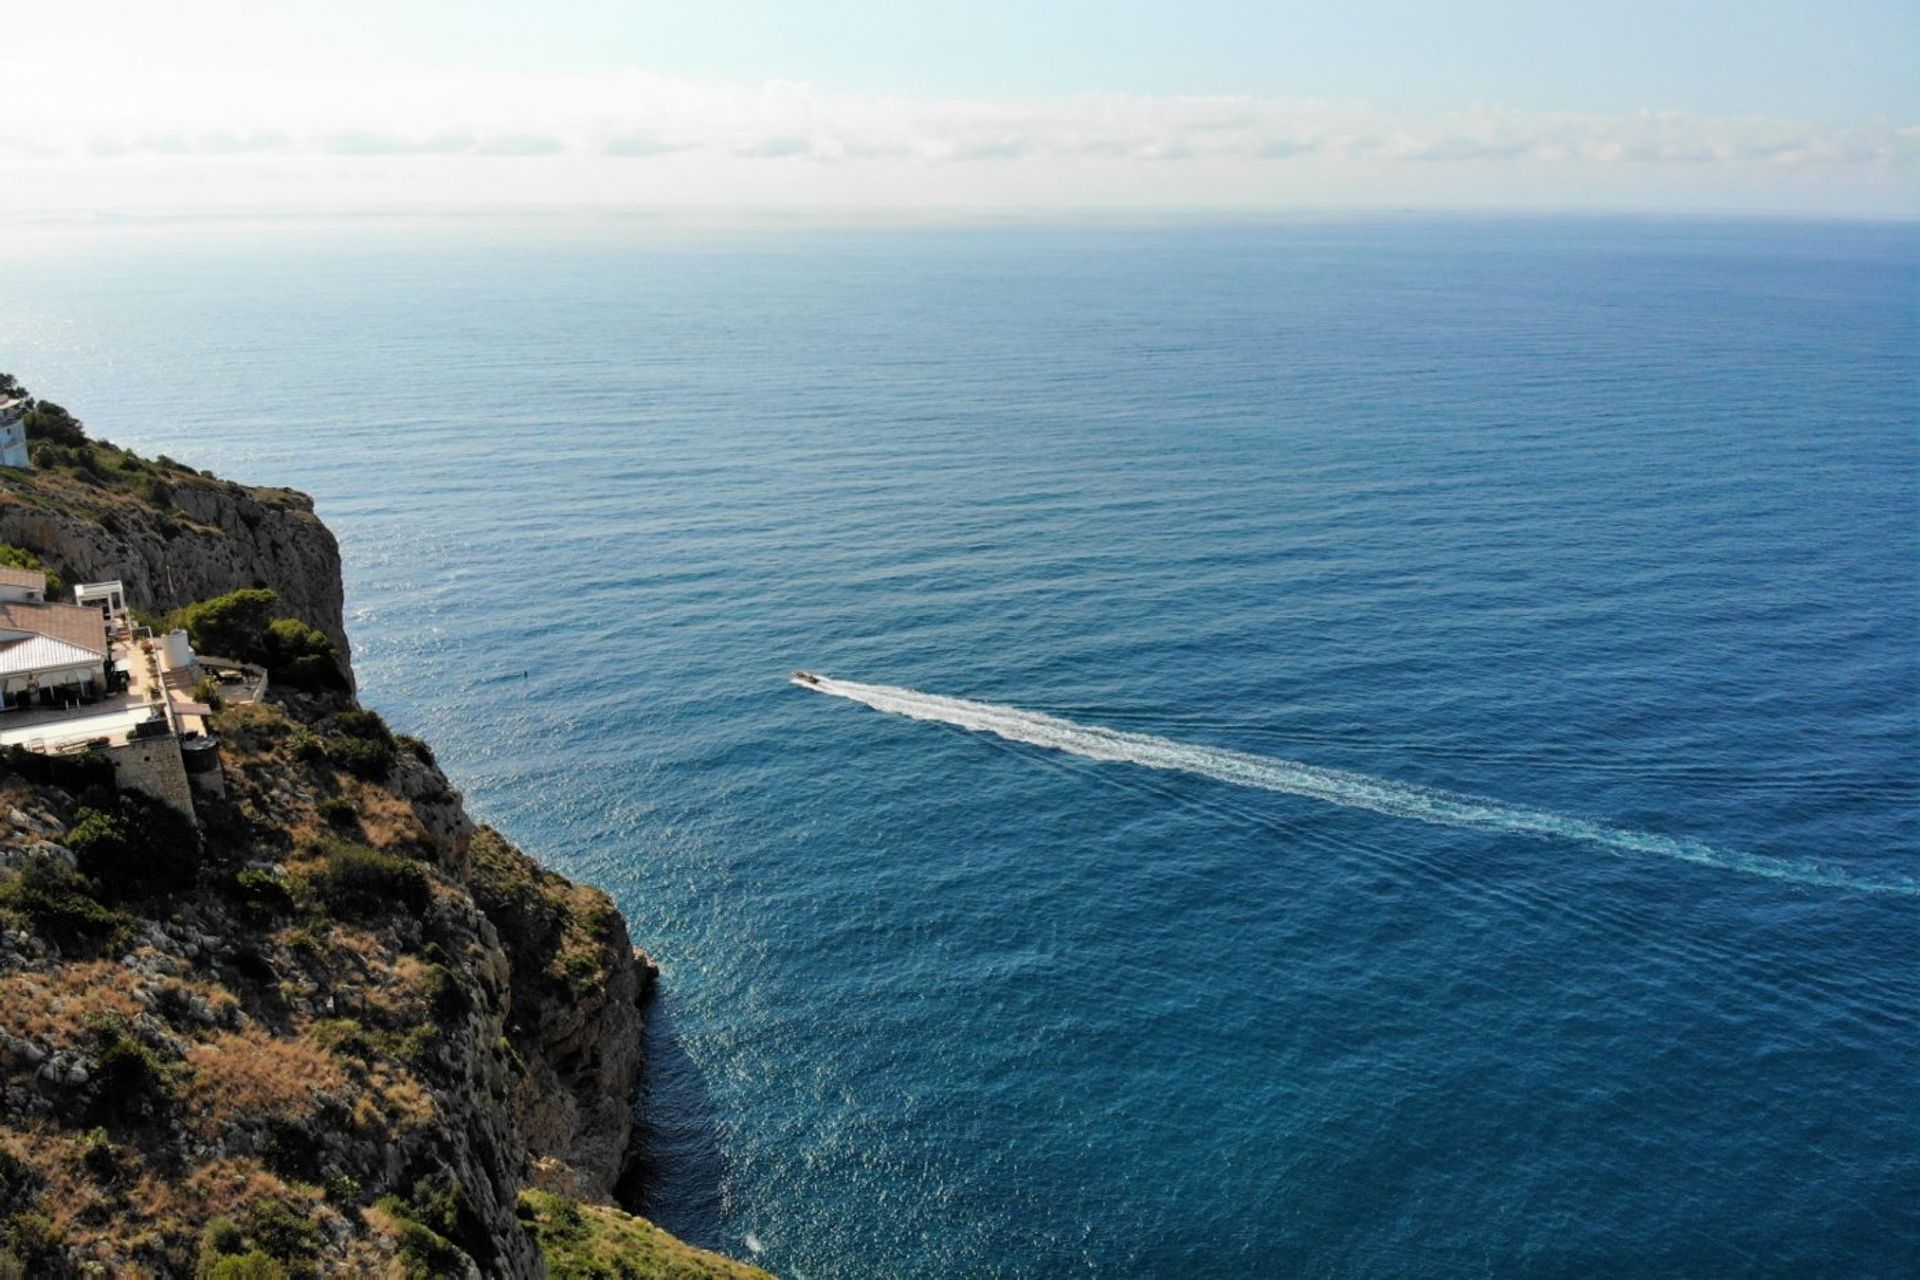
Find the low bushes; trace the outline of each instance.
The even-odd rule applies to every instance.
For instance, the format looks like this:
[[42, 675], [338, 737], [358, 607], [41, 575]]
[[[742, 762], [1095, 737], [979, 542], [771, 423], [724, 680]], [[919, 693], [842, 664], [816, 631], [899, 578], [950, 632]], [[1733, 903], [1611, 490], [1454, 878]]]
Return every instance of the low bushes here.
[[317, 901], [330, 914], [342, 920], [381, 915], [400, 908], [417, 914], [424, 911], [431, 899], [431, 880], [422, 865], [409, 859], [336, 838], [320, 845], [321, 860], [319, 866], [307, 872], [307, 881]]
[[279, 1196], [267, 1196], [255, 1201], [246, 1211], [244, 1223], [220, 1216], [208, 1221], [202, 1235], [198, 1273], [202, 1280], [287, 1280], [292, 1276], [314, 1274], [322, 1236], [303, 1207]]
[[398, 747], [411, 755], [418, 761], [431, 767], [437, 766], [437, 761], [431, 746], [423, 740], [411, 735], [401, 734], [395, 736], [395, 742]]
[[38, 400], [28, 411], [24, 419], [25, 434], [30, 441], [46, 441], [56, 445], [83, 446], [88, 442], [82, 423], [61, 406], [48, 400]]
[[133, 934], [133, 918], [100, 902], [96, 887], [84, 877], [75, 874], [55, 858], [29, 860], [13, 880], [0, 885], [0, 912], [13, 916], [37, 934], [55, 943], [64, 952], [93, 953], [116, 950]]
[[323, 721], [325, 754], [332, 763], [358, 776], [377, 781], [386, 779], [398, 754], [394, 737], [378, 713], [361, 709], [337, 712]]
[[270, 870], [252, 868], [240, 871], [233, 878], [232, 893], [247, 914], [261, 920], [291, 914], [296, 903], [281, 876]]
[[319, 630], [297, 619], [281, 617], [270, 621], [260, 642], [260, 659], [274, 681], [307, 690], [340, 690], [346, 687], [337, 646]]
[[219, 684], [213, 677], [204, 675], [194, 684], [192, 691], [193, 700], [203, 704], [216, 713], [224, 707], [224, 697]]
[[267, 588], [247, 588], [191, 604], [169, 616], [168, 625], [186, 629], [196, 651], [253, 662], [266, 667], [273, 682], [311, 691], [346, 689], [346, 679], [337, 647], [325, 634], [297, 619], [273, 616], [278, 595]]
[[316, 806], [316, 811], [323, 821], [336, 830], [344, 832], [353, 830], [358, 824], [358, 813], [353, 803], [341, 796], [329, 796], [320, 800]]
[[476, 1262], [485, 1272], [495, 1260], [490, 1233], [465, 1189], [458, 1181], [437, 1189], [424, 1180], [416, 1183], [409, 1198], [389, 1195], [377, 1202], [377, 1208], [398, 1226], [399, 1252], [408, 1279], [463, 1273]]
[[133, 1035], [127, 1024], [116, 1016], [100, 1020], [93, 1030], [98, 1048], [95, 1071], [89, 1084], [90, 1107], [96, 1118], [127, 1119], [141, 1115], [170, 1097], [173, 1073], [155, 1053]]
[[110, 899], [135, 898], [190, 888], [194, 883], [202, 856], [202, 837], [192, 821], [170, 807], [139, 792], [128, 791], [117, 794], [107, 809], [81, 807], [65, 841], [76, 857], [79, 872], [97, 881], [103, 895]]

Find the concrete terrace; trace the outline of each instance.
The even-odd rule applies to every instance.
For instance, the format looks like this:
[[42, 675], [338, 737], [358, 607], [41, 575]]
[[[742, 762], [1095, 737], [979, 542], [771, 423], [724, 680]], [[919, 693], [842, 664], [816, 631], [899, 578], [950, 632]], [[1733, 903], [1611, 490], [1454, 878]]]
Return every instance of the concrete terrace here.
[[133, 635], [123, 626], [111, 641], [109, 657], [129, 675], [128, 689], [79, 706], [0, 712], [0, 747], [18, 745], [42, 752], [77, 748], [83, 743], [103, 738], [111, 745], [123, 745], [139, 726], [161, 720], [171, 733], [209, 734], [211, 709], [193, 698], [193, 688], [202, 673], [219, 679], [228, 671], [239, 677], [222, 681], [222, 697], [229, 702], [246, 702], [258, 699], [265, 683], [262, 674], [235, 663], [212, 661], [176, 669], [169, 666], [163, 644]]

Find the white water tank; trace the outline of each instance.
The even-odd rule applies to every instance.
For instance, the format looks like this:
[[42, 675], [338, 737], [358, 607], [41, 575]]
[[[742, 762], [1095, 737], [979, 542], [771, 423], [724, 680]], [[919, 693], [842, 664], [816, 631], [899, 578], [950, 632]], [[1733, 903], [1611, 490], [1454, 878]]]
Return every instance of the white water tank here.
[[188, 634], [184, 629], [177, 629], [167, 633], [163, 640], [163, 651], [167, 668], [175, 670], [183, 669], [193, 664], [194, 656], [190, 646]]

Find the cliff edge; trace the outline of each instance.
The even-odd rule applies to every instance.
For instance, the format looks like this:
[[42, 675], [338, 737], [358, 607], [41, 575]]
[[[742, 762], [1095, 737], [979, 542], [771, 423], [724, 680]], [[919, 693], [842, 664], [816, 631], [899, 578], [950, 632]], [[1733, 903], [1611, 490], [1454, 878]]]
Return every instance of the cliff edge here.
[[548, 871], [492, 829], [476, 828], [426, 743], [395, 734], [352, 694], [337, 545], [302, 494], [234, 485], [166, 460], [150, 461], [83, 437], [38, 441], [32, 469], [0, 471], [0, 551], [70, 581], [121, 579], [131, 605], [155, 616], [237, 591], [271, 590], [278, 609], [333, 641], [343, 679], [209, 696], [224, 794], [195, 793], [193, 819], [115, 782], [90, 754], [0, 753], [0, 1276], [761, 1276], [754, 1268], [685, 1245], [616, 1206], [611, 1192], [629, 1157], [631, 1105], [642, 1072], [642, 1009], [655, 975], [608, 896]]

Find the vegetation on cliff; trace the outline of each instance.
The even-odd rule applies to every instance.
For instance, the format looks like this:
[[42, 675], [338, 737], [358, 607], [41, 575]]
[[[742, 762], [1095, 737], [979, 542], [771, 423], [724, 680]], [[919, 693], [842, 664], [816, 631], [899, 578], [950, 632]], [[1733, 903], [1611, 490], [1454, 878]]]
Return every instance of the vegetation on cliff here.
[[[240, 485], [165, 458], [147, 459], [103, 440], [90, 439], [76, 421], [70, 430], [30, 440], [33, 465], [25, 469], [0, 467], [0, 543], [28, 556], [63, 584], [119, 578], [126, 586], [129, 603], [148, 621], [161, 622], [169, 612], [240, 589], [270, 589], [276, 593], [275, 616], [294, 619], [319, 632], [338, 649], [338, 669], [350, 673], [337, 542], [314, 514], [310, 498], [292, 490]], [[0, 383], [23, 393], [17, 383], [0, 374]]]
[[609, 1208], [535, 1189], [521, 1192], [520, 1215], [538, 1240], [553, 1280], [649, 1280], [671, 1277], [706, 1280], [747, 1280], [767, 1274], [748, 1265], [710, 1253], [693, 1249], [645, 1221]]
[[[203, 800], [198, 826], [145, 798], [112, 790], [112, 774], [81, 757], [0, 756], [0, 1277], [112, 1274], [239, 1278], [319, 1275], [729, 1276], [761, 1273], [681, 1244], [614, 1205], [640, 1059], [640, 1008], [653, 974], [606, 895], [548, 872], [493, 831], [475, 828], [426, 744], [394, 734], [339, 681], [225, 705], [213, 715], [227, 795]], [[70, 483], [105, 501], [85, 480], [36, 472], [0, 483], [0, 528], [24, 492], [52, 522], [5, 529], [26, 552], [67, 571], [113, 556], [129, 567], [128, 590], [200, 627], [268, 645], [288, 583], [220, 576], [215, 567], [299, 562], [255, 547], [245, 527], [183, 533], [209, 595], [261, 593], [220, 607], [198, 606], [145, 579], [139, 549], [58, 499]], [[330, 643], [324, 590], [299, 596], [297, 624]], [[338, 577], [329, 536], [300, 554]]]
[[163, 620], [162, 627], [186, 629], [196, 652], [256, 663], [265, 667], [274, 682], [309, 690], [338, 689], [347, 686], [338, 647], [316, 628], [296, 618], [277, 615], [278, 594], [270, 588], [258, 587], [237, 590], [175, 610]]

